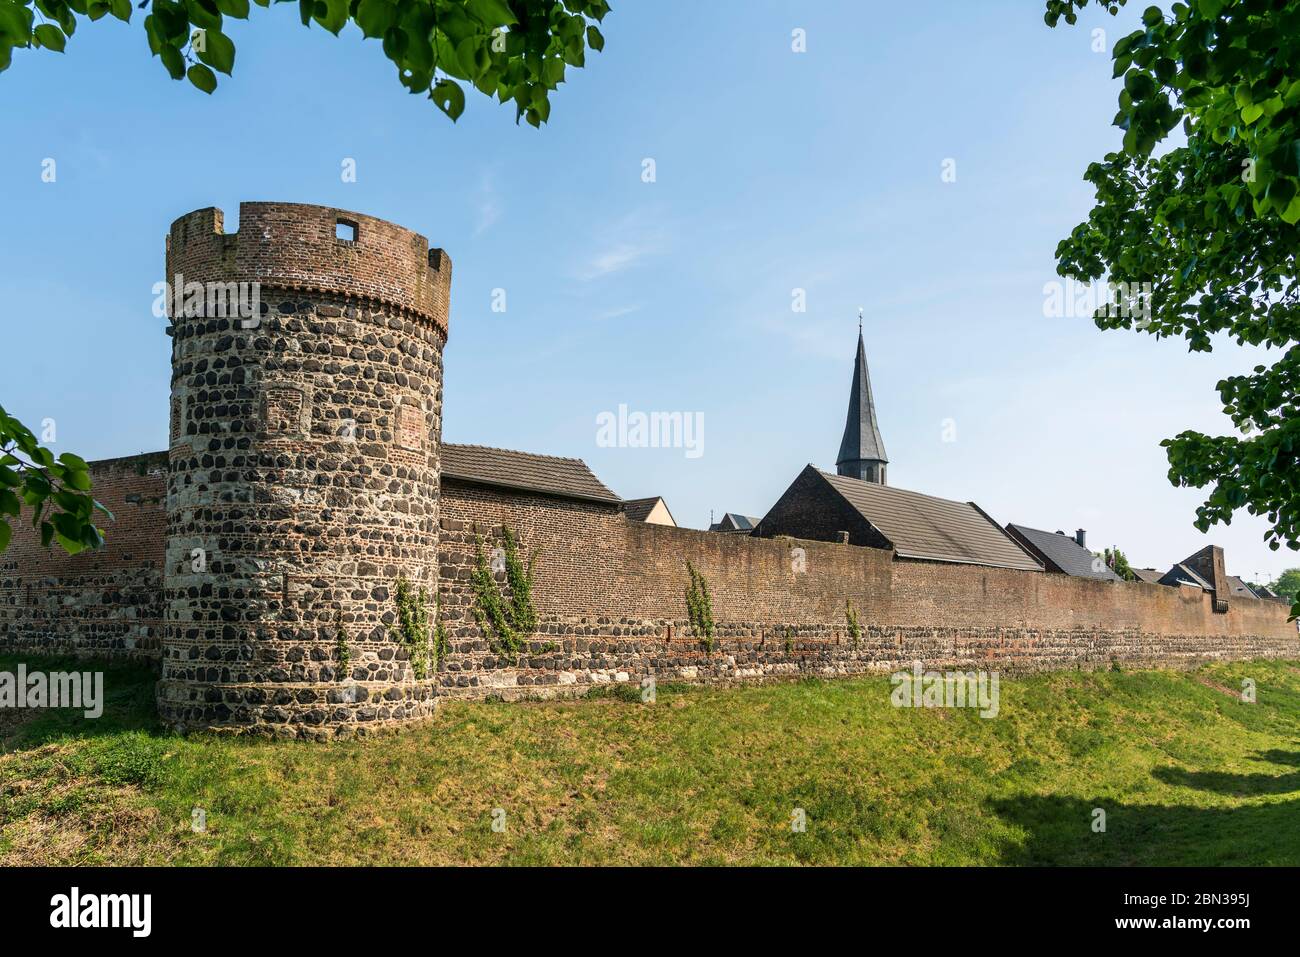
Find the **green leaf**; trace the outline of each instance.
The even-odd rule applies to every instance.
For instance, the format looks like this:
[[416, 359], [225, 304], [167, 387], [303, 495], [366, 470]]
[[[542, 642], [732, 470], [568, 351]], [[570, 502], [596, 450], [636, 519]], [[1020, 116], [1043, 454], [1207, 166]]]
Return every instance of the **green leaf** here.
[[36, 27], [33, 33], [40, 46], [59, 52], [63, 52], [65, 48], [66, 38], [63, 32], [57, 27], [51, 24], [41, 24]]
[[1288, 224], [1293, 225], [1300, 221], [1300, 196], [1295, 197], [1297, 198], [1292, 199], [1285, 209], [1280, 212], [1280, 218]]
[[185, 62], [182, 54], [178, 48], [167, 42], [159, 48], [159, 55], [164, 66], [174, 80], [180, 80], [186, 76]]
[[[233, 42], [219, 30], [209, 29], [202, 34], [202, 44], [196, 43], [194, 49], [200, 60], [217, 70], [230, 76], [234, 64], [235, 56], [235, 48]], [[202, 50], [198, 49], [199, 45], [203, 46]]]
[[465, 7], [466, 11], [481, 23], [489, 27], [515, 24], [519, 22], [505, 0], [467, 0]]
[[337, 35], [348, 22], [350, 14], [350, 6], [348, 0], [316, 0], [312, 18], [330, 32]]
[[193, 85], [207, 94], [213, 93], [217, 85], [217, 81], [215, 75], [208, 67], [201, 64], [195, 64], [188, 69], [187, 76]]
[[443, 112], [454, 121], [460, 116], [464, 109], [465, 103], [464, 91], [455, 81], [446, 79], [439, 79], [432, 89], [429, 95]]
[[371, 38], [385, 37], [389, 29], [397, 23], [397, 8], [388, 0], [360, 0], [356, 12], [355, 18], [364, 35]]
[[12, 529], [8, 522], [0, 519], [0, 552], [3, 552], [8, 546], [12, 537]]
[[603, 51], [605, 43], [603, 35], [597, 27], [593, 25], [587, 28], [587, 43], [590, 48], [598, 52]]
[[219, 11], [224, 14], [239, 19], [247, 19], [250, 12], [250, 5], [248, 0], [216, 0], [216, 4]]

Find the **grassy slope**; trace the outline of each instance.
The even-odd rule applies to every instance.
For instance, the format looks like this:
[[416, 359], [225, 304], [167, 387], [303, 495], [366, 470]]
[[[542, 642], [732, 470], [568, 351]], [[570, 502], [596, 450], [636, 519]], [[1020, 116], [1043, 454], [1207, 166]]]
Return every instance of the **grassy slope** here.
[[[113, 666], [105, 677], [109, 704], [98, 722], [61, 712], [0, 712], [0, 863], [367, 864], [414, 863], [1222, 864], [1300, 864], [1300, 670], [1292, 663], [1254, 662], [1211, 666], [1197, 672], [1061, 673], [1002, 681], [1001, 715], [988, 721], [969, 711], [894, 709], [887, 678], [712, 690], [662, 690], [655, 706], [614, 699], [581, 702], [447, 704], [431, 724], [395, 736], [327, 745], [174, 737], [157, 732], [152, 712], [153, 675], [146, 669]], [[1258, 703], [1247, 706], [1204, 682], [1240, 689], [1243, 676], [1257, 681]], [[1108, 832], [1094, 835], [1089, 826], [1095, 806], [1108, 811]], [[207, 809], [207, 834], [189, 829], [193, 806]], [[789, 816], [796, 807], [807, 811], [807, 832], [792, 833]], [[492, 809], [507, 811], [505, 833], [491, 831]], [[29, 667], [57, 670], [72, 663], [28, 661]], [[0, 670], [14, 670], [18, 659], [0, 658]]]

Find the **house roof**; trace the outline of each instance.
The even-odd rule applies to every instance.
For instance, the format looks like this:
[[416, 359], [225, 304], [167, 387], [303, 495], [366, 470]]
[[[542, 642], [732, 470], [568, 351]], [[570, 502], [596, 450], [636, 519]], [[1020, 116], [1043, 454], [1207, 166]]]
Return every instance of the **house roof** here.
[[1080, 546], [1074, 538], [1059, 532], [1052, 532], [1009, 523], [1006, 530], [1050, 569], [1072, 576], [1119, 582], [1121, 578], [1085, 547]]
[[646, 498], [624, 500], [624, 511], [630, 521], [644, 521], [661, 499], [657, 495]]
[[900, 558], [972, 564], [1027, 570], [1041, 571], [1043, 566], [972, 502], [963, 503], [820, 471], [824, 479], [868, 522], [887, 539]]
[[877, 421], [866, 358], [863, 337], [860, 329], [846, 423], [836, 464], [861, 461], [888, 461]]
[[1230, 594], [1234, 596], [1256, 598], [1261, 597], [1256, 592], [1247, 585], [1239, 576], [1224, 575], [1228, 584]]
[[446, 443], [441, 448], [442, 477], [568, 498], [614, 504], [620, 504], [622, 500], [599, 480], [582, 460], [472, 445], [461, 445]]
[[1159, 584], [1165, 573], [1155, 569], [1147, 568], [1132, 568], [1134, 575], [1141, 581], [1153, 584]]
[[711, 525], [709, 531], [732, 531], [750, 533], [759, 524], [760, 518], [727, 512], [720, 521]]
[[1168, 585], [1187, 585], [1200, 588], [1207, 591], [1213, 591], [1212, 586], [1193, 570], [1184, 563], [1177, 563], [1161, 577], [1160, 583]]
[[661, 496], [653, 496], [645, 498], [624, 500], [624, 511], [630, 521], [643, 522], [647, 520], [657, 504], [662, 503], [674, 525], [676, 524], [666, 503]]

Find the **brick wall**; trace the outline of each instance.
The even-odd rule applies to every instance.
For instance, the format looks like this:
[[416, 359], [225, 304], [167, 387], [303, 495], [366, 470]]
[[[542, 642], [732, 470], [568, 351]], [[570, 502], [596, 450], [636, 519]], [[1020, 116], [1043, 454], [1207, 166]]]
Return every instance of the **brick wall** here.
[[[580, 691], [590, 684], [654, 675], [661, 680], [727, 681], [802, 674], [839, 675], [905, 667], [919, 659], [929, 666], [980, 667], [1019, 671], [1066, 667], [1108, 667], [1112, 663], [1182, 666], [1214, 658], [1300, 657], [1300, 640], [1283, 604], [1234, 598], [1226, 614], [1215, 613], [1208, 593], [1141, 583], [1109, 583], [1034, 572], [900, 561], [880, 549], [783, 538], [763, 539], [628, 522], [615, 508], [494, 490], [448, 479], [443, 482], [439, 580], [443, 619], [449, 628], [450, 652], [440, 668], [440, 695], [550, 695]], [[536, 606], [540, 629], [517, 660], [502, 655], [476, 621], [470, 577], [478, 540], [488, 556], [500, 543], [506, 525], [521, 539], [525, 558], [537, 554]], [[684, 601], [689, 559], [710, 586], [718, 639], [707, 652], [688, 626]], [[860, 619], [862, 632], [854, 642], [845, 612], [850, 601]], [[497, 574], [498, 585], [506, 595], [505, 575]]]
[[97, 519], [106, 534], [105, 548], [69, 557], [56, 545], [44, 549], [29, 521], [15, 521], [13, 541], [0, 558], [0, 648], [44, 652], [72, 652], [111, 656], [158, 657], [163, 624], [162, 584], [167, 460], [165, 452], [91, 462], [94, 496], [114, 514], [112, 522], [102, 515]]

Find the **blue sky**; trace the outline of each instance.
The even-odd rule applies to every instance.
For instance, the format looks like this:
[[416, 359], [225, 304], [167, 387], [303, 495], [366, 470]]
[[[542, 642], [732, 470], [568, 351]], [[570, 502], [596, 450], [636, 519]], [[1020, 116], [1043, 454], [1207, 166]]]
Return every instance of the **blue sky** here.
[[[1118, 145], [1110, 55], [1092, 50], [1094, 26], [1113, 44], [1133, 21], [1089, 10], [1076, 27], [1046, 28], [1038, 0], [916, 3], [617, 0], [603, 28], [608, 46], [554, 96], [551, 122], [538, 132], [476, 94], [455, 126], [424, 99], [405, 94], [375, 41], [300, 26], [296, 3], [253, 9], [252, 22], [232, 26], [237, 65], [212, 98], [171, 80], [149, 54], [140, 22], [82, 24], [65, 55], [20, 51], [0, 83], [5, 226], [0, 232], [0, 288], [9, 343], [2, 402], [29, 423], [55, 418], [59, 447], [102, 458], [165, 447], [169, 343], [151, 309], [168, 223], [191, 208], [219, 205], [233, 228], [241, 199], [322, 203], [390, 219], [425, 234], [454, 260], [450, 341], [446, 353], [444, 439], [583, 458], [621, 496], [664, 495], [681, 525], [705, 526], [711, 509], [761, 515], [807, 462], [833, 470], [848, 396], [860, 305], [865, 309], [867, 349], [893, 485], [978, 503], [1000, 521], [1089, 532], [1090, 546], [1118, 544], [1136, 565], [1165, 567], [1211, 541], [1224, 545], [1232, 573], [1272, 576], [1296, 559], [1263, 546], [1264, 523], [1245, 515], [1204, 537], [1191, 526], [1201, 492], [1170, 487], [1159, 440], [1187, 428], [1226, 431], [1213, 384], [1259, 360], [1235, 345], [1192, 356], [1181, 341], [1096, 329], [1089, 318], [1045, 318], [1043, 285], [1055, 279], [1053, 249], [1091, 207], [1084, 167]], [[595, 419], [625, 404], [631, 410], [702, 414], [704, 450], [599, 447]], [[806, 289], [807, 312], [792, 312], [792, 289]], [[57, 161], [57, 182], [41, 182], [43, 159]], [[793, 29], [806, 30], [806, 53], [791, 51]], [[506, 290], [506, 312], [491, 311], [493, 289]], [[357, 182], [341, 180], [344, 159], [356, 160]], [[656, 182], [642, 181], [644, 159], [655, 160]], [[955, 160], [956, 182], [941, 177], [947, 159]]]

